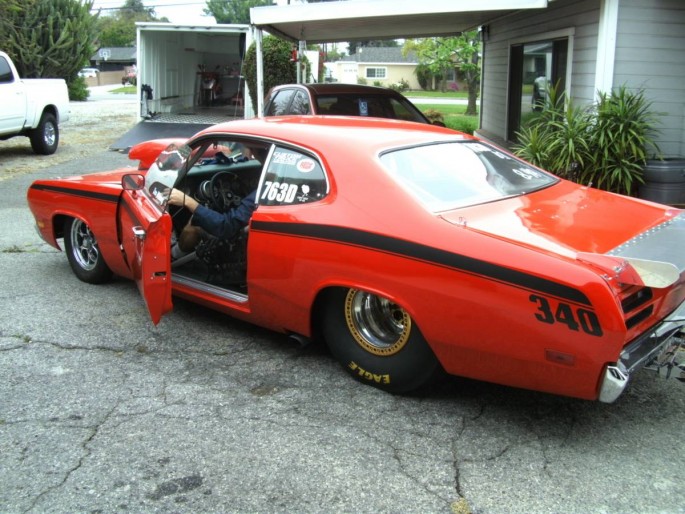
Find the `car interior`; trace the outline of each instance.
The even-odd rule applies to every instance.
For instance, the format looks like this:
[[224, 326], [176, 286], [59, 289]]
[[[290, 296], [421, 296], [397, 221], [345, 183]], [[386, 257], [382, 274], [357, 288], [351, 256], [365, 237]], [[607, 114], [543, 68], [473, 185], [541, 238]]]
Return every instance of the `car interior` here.
[[[245, 197], [257, 189], [263, 166], [259, 160], [246, 158], [245, 142], [213, 140], [206, 142], [193, 150], [190, 168], [175, 187], [205, 206], [222, 213], [238, 206]], [[194, 236], [182, 238], [191, 218], [191, 214], [186, 208], [169, 206], [169, 211], [172, 217], [174, 233], [172, 237], [172, 271], [176, 279], [180, 278], [194, 282], [208, 284], [240, 293], [246, 293], [245, 285], [247, 258], [247, 227], [231, 240], [219, 239], [196, 227], [190, 232]], [[268, 145], [261, 144], [261, 149], [268, 152]]]

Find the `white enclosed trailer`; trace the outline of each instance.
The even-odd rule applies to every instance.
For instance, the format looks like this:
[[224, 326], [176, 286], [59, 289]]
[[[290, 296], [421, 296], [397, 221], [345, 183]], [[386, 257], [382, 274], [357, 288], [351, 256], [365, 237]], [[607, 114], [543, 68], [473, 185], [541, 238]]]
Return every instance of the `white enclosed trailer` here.
[[[252, 40], [250, 25], [182, 25], [170, 23], [158, 23], [138, 22], [137, 27], [137, 84], [141, 118], [147, 119], [177, 114], [173, 121], [177, 122], [202, 123], [197, 117], [222, 107], [240, 117], [252, 117], [254, 112], [242, 73], [243, 57]], [[210, 94], [203, 90], [203, 73], [215, 73], [219, 85]]]

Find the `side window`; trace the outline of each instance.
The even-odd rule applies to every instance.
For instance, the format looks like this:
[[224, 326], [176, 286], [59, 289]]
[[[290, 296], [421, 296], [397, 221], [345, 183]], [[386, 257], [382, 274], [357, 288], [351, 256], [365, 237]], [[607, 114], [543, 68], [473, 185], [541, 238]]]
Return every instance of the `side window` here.
[[292, 89], [285, 89], [276, 92], [269, 105], [267, 108], [266, 116], [274, 116], [288, 114], [287, 108], [293, 95], [296, 91]]
[[0, 83], [8, 83], [13, 82], [13, 76], [9, 64], [4, 57], [0, 57]]
[[410, 107], [391, 97], [390, 102], [391, 111], [395, 114], [392, 117], [403, 120], [409, 121], [413, 121], [425, 123], [425, 120], [419, 116], [416, 112], [410, 109]]
[[315, 202], [325, 197], [328, 192], [328, 185], [324, 171], [318, 161], [310, 156], [295, 150], [277, 147], [268, 163], [268, 167], [259, 194], [258, 205], [275, 206]]
[[308, 96], [304, 91], [299, 90], [296, 93], [292, 102], [291, 107], [289, 110], [289, 114], [304, 115], [311, 114], [310, 104]]

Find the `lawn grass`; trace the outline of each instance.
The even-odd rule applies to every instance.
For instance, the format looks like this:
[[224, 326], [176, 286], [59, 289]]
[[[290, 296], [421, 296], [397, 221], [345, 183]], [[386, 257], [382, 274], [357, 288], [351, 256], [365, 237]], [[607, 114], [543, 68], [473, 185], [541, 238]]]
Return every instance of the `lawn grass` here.
[[437, 111], [442, 114], [445, 124], [449, 128], [471, 134], [478, 128], [479, 120], [479, 116], [468, 116], [464, 114], [467, 107], [466, 105], [438, 104], [416, 104], [416, 107], [424, 113], [428, 111]]
[[136, 94], [137, 90], [136, 86], [132, 85], [128, 85], [130, 86], [125, 86], [115, 89], [111, 90], [110, 93], [119, 94]]
[[415, 97], [430, 98], [437, 98], [460, 99], [464, 99], [468, 98], [468, 91], [449, 91], [445, 92], [437, 91], [412, 90], [408, 91], [402, 92], [403, 95], [409, 98]]

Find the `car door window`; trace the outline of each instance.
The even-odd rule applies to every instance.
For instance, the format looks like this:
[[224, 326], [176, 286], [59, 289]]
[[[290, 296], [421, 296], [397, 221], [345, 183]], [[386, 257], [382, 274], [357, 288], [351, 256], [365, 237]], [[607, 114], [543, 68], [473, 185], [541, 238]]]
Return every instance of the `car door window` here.
[[310, 102], [307, 94], [303, 91], [297, 91], [294, 96], [289, 109], [289, 114], [304, 115], [311, 114]]
[[186, 145], [178, 145], [173, 143], [162, 152], [151, 166], [146, 175], [146, 185], [149, 195], [157, 204], [161, 208], [165, 207], [168, 200], [171, 189], [174, 185], [178, 177], [180, 172], [182, 172], [191, 153], [191, 149]]
[[275, 93], [267, 108], [265, 115], [268, 116], [274, 116], [288, 114], [288, 106], [295, 92], [293, 89], [283, 89]]
[[299, 151], [287, 148], [277, 147], [268, 163], [268, 167], [261, 185], [258, 197], [259, 205], [273, 206], [298, 204], [314, 202], [320, 200], [328, 194], [328, 184], [324, 170], [318, 160]]
[[8, 83], [13, 81], [13, 75], [10, 67], [7, 61], [2, 57], [0, 57], [0, 83]]

